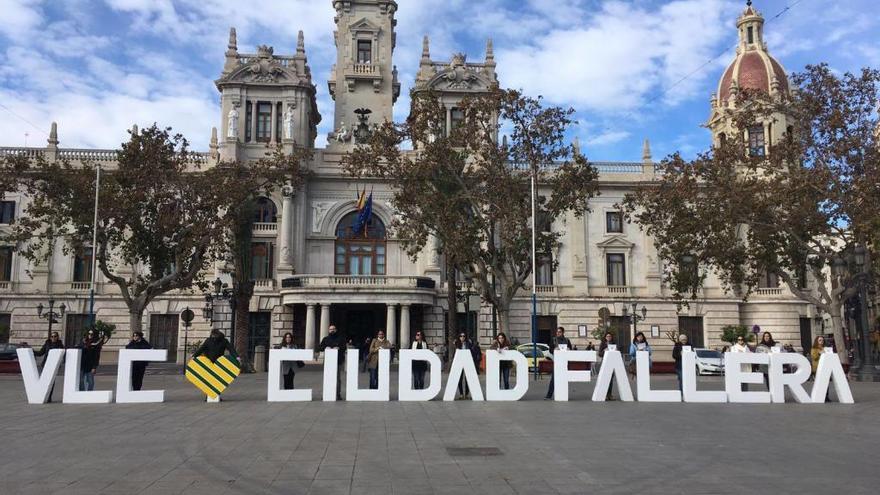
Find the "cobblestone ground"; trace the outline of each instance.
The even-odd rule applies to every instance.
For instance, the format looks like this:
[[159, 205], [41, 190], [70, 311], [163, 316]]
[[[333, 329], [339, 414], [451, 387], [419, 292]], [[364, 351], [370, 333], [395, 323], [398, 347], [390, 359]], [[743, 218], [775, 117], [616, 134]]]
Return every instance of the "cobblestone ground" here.
[[[178, 374], [160, 373], [147, 376], [144, 389], [166, 389], [166, 403], [142, 405], [27, 405], [20, 376], [0, 375], [0, 493], [128, 494], [225, 493], [329, 494], [556, 493], [878, 493], [877, 454], [880, 450], [880, 384], [852, 383], [856, 405], [722, 405], [589, 402], [590, 384], [572, 384], [572, 403], [542, 402], [549, 380], [534, 381], [525, 400], [513, 403], [457, 402], [390, 403], [266, 403], [266, 374], [241, 376], [217, 404], [209, 404]], [[320, 389], [321, 373], [308, 367], [297, 375], [297, 386]], [[655, 377], [655, 388], [674, 388], [674, 376]], [[97, 389], [113, 388], [114, 375], [98, 376]], [[701, 378], [700, 387], [721, 388], [720, 378]]]

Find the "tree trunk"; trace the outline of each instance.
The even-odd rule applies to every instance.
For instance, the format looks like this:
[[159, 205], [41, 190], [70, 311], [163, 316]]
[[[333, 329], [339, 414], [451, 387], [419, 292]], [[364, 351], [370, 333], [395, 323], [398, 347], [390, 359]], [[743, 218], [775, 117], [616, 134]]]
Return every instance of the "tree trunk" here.
[[240, 359], [242, 371], [247, 372], [252, 371], [252, 363], [250, 363], [248, 343], [249, 339], [249, 305], [251, 297], [248, 293], [240, 294], [235, 294], [235, 304], [234, 337], [233, 345]]
[[131, 334], [137, 331], [142, 331], [143, 308], [129, 308], [129, 323], [130, 327], [129, 330]]
[[496, 308], [499, 328], [499, 333], [504, 332], [508, 337], [508, 339], [512, 339], [510, 331], [510, 314], [509, 307], [500, 305]]
[[843, 331], [843, 324], [839, 305], [835, 305], [833, 309], [829, 313], [831, 318], [834, 340], [840, 359], [843, 364], [848, 364], [849, 362], [847, 342], [846, 342]]

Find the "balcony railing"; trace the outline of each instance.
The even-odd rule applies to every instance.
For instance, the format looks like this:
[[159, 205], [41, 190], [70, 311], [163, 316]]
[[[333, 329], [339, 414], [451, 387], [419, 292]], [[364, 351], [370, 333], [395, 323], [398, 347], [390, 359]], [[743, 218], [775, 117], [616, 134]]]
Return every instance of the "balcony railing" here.
[[546, 294], [551, 295], [557, 293], [557, 286], [553, 285], [537, 285], [535, 292], [538, 294]]
[[91, 282], [72, 282], [70, 286], [70, 290], [73, 291], [87, 291], [89, 290], [91, 286]]
[[760, 296], [778, 296], [783, 294], [783, 290], [780, 286], [776, 288], [760, 288], [756, 289], [756, 294]]
[[606, 286], [605, 291], [608, 296], [615, 296], [630, 295], [633, 289], [629, 286]]
[[9, 290], [11, 286], [11, 282], [9, 281], [0, 281], [0, 290], [6, 291], [4, 290]]
[[346, 275], [303, 275], [286, 278], [282, 282], [282, 288], [287, 289], [312, 288], [377, 288], [400, 289], [435, 289], [435, 283], [433, 279], [426, 277], [404, 276]]
[[260, 234], [272, 234], [277, 233], [277, 223], [273, 222], [270, 223], [256, 222], [253, 225], [253, 232]]
[[275, 283], [274, 279], [256, 279], [254, 287], [255, 291], [259, 292], [274, 291]]
[[355, 74], [362, 75], [369, 75], [378, 74], [378, 65], [367, 63], [357, 63], [351, 65], [351, 72]]

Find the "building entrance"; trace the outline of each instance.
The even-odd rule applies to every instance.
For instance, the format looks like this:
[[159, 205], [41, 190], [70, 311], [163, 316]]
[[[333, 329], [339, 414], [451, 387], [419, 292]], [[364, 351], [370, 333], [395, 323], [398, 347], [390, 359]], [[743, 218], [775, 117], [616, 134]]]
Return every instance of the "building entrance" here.
[[382, 304], [333, 304], [331, 308], [331, 322], [336, 325], [339, 330], [359, 348], [367, 337], [374, 338], [378, 330], [386, 330], [386, 306]]

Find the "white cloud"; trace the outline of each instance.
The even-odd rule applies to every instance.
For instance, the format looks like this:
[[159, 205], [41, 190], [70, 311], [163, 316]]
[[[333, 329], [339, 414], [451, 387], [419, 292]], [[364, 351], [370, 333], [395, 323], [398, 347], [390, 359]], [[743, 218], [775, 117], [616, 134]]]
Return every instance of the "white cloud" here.
[[43, 21], [43, 14], [41, 10], [39, 0], [0, 0], [0, 34], [1, 34], [13, 39], [19, 39], [41, 24]]

